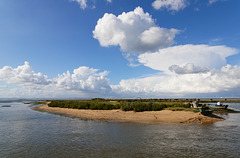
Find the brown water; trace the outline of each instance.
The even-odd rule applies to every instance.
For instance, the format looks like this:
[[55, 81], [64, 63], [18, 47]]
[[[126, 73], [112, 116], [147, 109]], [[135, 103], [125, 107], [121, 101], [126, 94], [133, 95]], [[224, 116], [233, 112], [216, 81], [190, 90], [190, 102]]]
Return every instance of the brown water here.
[[[193, 124], [152, 124], [120, 123], [104, 122], [90, 121], [42, 112], [34, 111], [28, 104], [18, 103], [0, 103], [0, 158], [16, 158], [29, 157], [34, 158], [40, 157], [44, 158], [67, 157], [205, 157], [240, 157], [240, 114], [231, 114], [223, 115], [226, 120], [209, 125]], [[233, 104], [229, 106], [239, 110], [240, 104]], [[2, 105], [11, 105], [11, 107], [2, 107]]]

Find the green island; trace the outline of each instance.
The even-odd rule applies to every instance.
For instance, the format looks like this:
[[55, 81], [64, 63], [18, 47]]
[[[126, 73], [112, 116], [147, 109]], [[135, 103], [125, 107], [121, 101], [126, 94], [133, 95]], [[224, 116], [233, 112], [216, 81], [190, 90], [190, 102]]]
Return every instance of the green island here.
[[[220, 116], [215, 114], [228, 113], [239, 113], [239, 111], [235, 111], [231, 109], [227, 108], [220, 108], [222, 109], [215, 108], [215, 112], [214, 110], [210, 110], [210, 105], [208, 110], [204, 110], [208, 107], [208, 103], [205, 99], [202, 103], [198, 98], [198, 107], [193, 106], [197, 99], [113, 99], [93, 98], [95, 99], [81, 100], [46, 100], [45, 105], [37, 106], [35, 109], [40, 111], [53, 113], [56, 114], [62, 114], [88, 120], [100, 121], [121, 122], [151, 123], [199, 123], [204, 124], [213, 123], [217, 121], [221, 121], [226, 120]], [[219, 101], [211, 100], [211, 103]], [[39, 102], [39, 104], [43, 104], [44, 102]], [[214, 115], [212, 113], [214, 111]]]
[[[120, 109], [123, 111], [132, 111], [136, 112], [151, 111], [159, 111], [163, 110], [180, 111], [187, 111], [198, 112], [198, 109], [194, 108], [191, 108], [190, 104], [197, 99], [111, 99], [97, 98], [93, 98], [95, 99], [87, 100], [51, 100], [48, 106], [51, 107], [69, 108], [74, 109], [81, 109], [102, 110], [109, 110]], [[235, 111], [231, 109], [227, 108], [228, 109], [215, 109], [215, 112], [220, 113], [226, 112], [231, 113], [239, 113], [239, 111]], [[214, 100], [210, 99], [212, 100], [199, 100], [201, 104], [217, 102], [220, 100]], [[220, 102], [240, 102], [238, 99], [238, 101], [234, 100], [228, 100], [226, 101], [224, 100]], [[40, 102], [36, 102], [33, 104], [44, 104], [48, 101], [41, 101]]]

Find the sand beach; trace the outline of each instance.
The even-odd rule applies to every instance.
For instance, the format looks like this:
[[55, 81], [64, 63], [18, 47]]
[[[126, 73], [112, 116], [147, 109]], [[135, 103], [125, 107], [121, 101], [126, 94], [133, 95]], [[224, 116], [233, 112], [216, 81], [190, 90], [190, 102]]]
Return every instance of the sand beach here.
[[188, 111], [173, 111], [169, 110], [155, 111], [133, 112], [135, 111], [123, 111], [119, 109], [115, 110], [91, 110], [71, 109], [67, 108], [51, 107], [47, 106], [49, 105], [46, 105], [42, 106], [36, 107], [36, 110], [38, 110], [57, 113], [70, 115], [75, 117], [79, 117], [79, 118], [92, 120], [99, 121], [120, 122], [127, 122], [146, 123], [150, 123], [154, 124], [159, 123], [200, 123], [204, 124], [213, 123], [217, 121], [223, 121], [224, 119], [215, 115], [207, 116], [201, 114]]

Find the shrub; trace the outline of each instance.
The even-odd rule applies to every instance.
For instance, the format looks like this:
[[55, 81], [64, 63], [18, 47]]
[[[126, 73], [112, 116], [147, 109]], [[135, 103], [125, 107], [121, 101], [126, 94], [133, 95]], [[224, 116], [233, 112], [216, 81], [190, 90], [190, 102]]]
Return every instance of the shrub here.
[[161, 101], [159, 102], [155, 102], [159, 100], [150, 100], [152, 99], [146, 100], [139, 99], [131, 100], [127, 100], [115, 102], [111, 102], [106, 100], [100, 99], [95, 99], [93, 100], [56, 100], [52, 101], [49, 105], [51, 107], [73, 108], [78, 109], [83, 109], [100, 110], [104, 110], [121, 109], [124, 111], [133, 111], [137, 112], [148, 111], [159, 111], [167, 108], [171, 108], [174, 110], [176, 109], [189, 108], [189, 106], [179, 101], [172, 101], [160, 100]]
[[166, 104], [162, 103], [154, 103], [152, 106], [152, 110], [155, 111], [159, 111], [164, 109], [168, 106]]

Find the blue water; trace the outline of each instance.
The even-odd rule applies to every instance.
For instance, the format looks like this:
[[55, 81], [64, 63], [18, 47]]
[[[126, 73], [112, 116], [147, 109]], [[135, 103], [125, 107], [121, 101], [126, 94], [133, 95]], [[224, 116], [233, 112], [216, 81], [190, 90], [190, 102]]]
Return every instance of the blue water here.
[[[208, 125], [196, 124], [149, 124], [127, 123], [101, 122], [84, 120], [32, 110], [30, 105], [16, 102], [14, 103], [0, 103], [0, 158], [44, 157], [48, 158], [63, 157], [203, 157], [240, 157], [240, 114], [230, 114], [220, 115], [227, 120]], [[240, 110], [240, 103], [229, 104], [232, 108]], [[11, 105], [11, 107], [2, 107], [2, 105]]]

